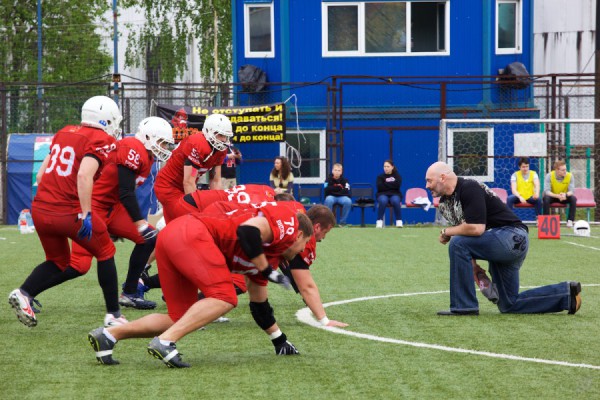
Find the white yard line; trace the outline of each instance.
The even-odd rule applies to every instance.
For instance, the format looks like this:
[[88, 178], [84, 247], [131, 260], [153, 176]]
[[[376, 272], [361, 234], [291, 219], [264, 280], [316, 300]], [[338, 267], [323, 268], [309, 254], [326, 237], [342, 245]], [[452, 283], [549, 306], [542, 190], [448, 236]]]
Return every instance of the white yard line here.
[[[333, 327], [324, 327], [313, 317], [309, 308], [304, 308], [297, 311], [296, 316], [299, 321], [311, 326], [329, 331], [333, 333], [381, 342], [397, 344], [442, 351], [468, 354], [487, 357], [554, 365], [600, 370], [600, 366], [580, 363], [572, 363], [564, 361], [550, 360], [498, 353], [450, 347], [441, 345], [409, 341], [389, 338], [355, 332], [345, 329]], [[324, 307], [346, 304], [356, 302], [373, 300], [394, 297], [403, 297], [434, 294], [448, 293], [448, 291], [434, 291], [430, 292], [426, 292], [395, 294], [365, 297], [326, 303]], [[583, 286], [598, 286], [597, 284]]]

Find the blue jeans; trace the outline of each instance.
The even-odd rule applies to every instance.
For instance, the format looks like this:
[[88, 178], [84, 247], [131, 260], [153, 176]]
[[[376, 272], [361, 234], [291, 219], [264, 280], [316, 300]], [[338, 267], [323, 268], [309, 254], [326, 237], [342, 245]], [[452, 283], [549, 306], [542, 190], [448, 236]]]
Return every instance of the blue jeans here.
[[[534, 206], [536, 214], [537, 215], [543, 214], [542, 213], [542, 202], [541, 198], [535, 199], [534, 200], [533, 196], [526, 200], [526, 202]], [[507, 204], [510, 209], [513, 209], [515, 204], [520, 204], [519, 198], [517, 196], [511, 195], [507, 197]]]
[[347, 218], [351, 210], [352, 202], [351, 198], [347, 196], [327, 196], [324, 201], [324, 205], [333, 210], [333, 205], [338, 204], [342, 206], [342, 210], [340, 219], [339, 224], [346, 224]]
[[386, 195], [381, 195], [377, 197], [378, 208], [377, 217], [378, 220], [383, 220], [386, 208], [388, 204], [391, 204], [394, 210], [395, 220], [402, 220], [401, 213], [401, 197], [397, 195], [388, 196]]
[[519, 293], [519, 272], [527, 253], [529, 244], [527, 232], [520, 228], [507, 226], [488, 230], [478, 237], [468, 236], [453, 236], [449, 243], [450, 271], [450, 310], [455, 311], [469, 311], [478, 310], [479, 306], [477, 301], [471, 260], [487, 260], [492, 280], [497, 286], [499, 296], [498, 307], [501, 313], [545, 313], [558, 312], [569, 309], [570, 301], [570, 291], [568, 282], [563, 282], [556, 284], [539, 287]]

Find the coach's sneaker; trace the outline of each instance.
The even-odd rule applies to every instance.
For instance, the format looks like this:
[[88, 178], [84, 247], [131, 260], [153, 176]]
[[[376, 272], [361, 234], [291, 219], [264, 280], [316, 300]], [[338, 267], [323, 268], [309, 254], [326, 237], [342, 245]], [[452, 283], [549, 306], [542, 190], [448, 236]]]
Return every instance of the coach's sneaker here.
[[29, 298], [26, 296], [17, 288], [9, 294], [8, 301], [11, 306], [15, 311], [16, 315], [20, 322], [29, 327], [35, 327], [37, 324], [37, 320], [34, 312], [31, 307]]
[[119, 326], [125, 324], [129, 322], [123, 315], [116, 317], [112, 314], [109, 313], [105, 315], [104, 322], [104, 327], [108, 328], [109, 327]]
[[401, 220], [396, 220], [396, 227], [401, 228], [403, 227], [403, 221]]
[[377, 220], [376, 223], [376, 228], [383, 228], [383, 220]]
[[165, 363], [169, 368], [186, 368], [190, 367], [190, 365], [182, 361], [181, 356], [176, 348], [176, 344], [172, 342], [168, 345], [163, 345], [158, 337], [155, 337], [149, 344], [147, 350], [149, 354]]
[[573, 226], [573, 221], [571, 220], [567, 220], [566, 225], [567, 228], [572, 228]]
[[570, 297], [570, 301], [568, 314], [574, 314], [580, 309], [582, 301], [581, 296], [581, 286], [580, 282], [571, 281], [569, 283]]
[[109, 339], [103, 332], [104, 328], [100, 327], [88, 333], [88, 340], [90, 344], [95, 352], [96, 358], [98, 363], [108, 365], [114, 365], [119, 364], [119, 361], [112, 358], [113, 349], [116, 343]]
[[153, 309], [156, 307], [156, 303], [152, 301], [146, 300], [142, 297], [140, 297], [138, 293], [132, 294], [125, 293], [121, 293], [119, 300], [119, 305], [126, 307], [131, 307], [136, 309], [140, 309], [144, 310]]

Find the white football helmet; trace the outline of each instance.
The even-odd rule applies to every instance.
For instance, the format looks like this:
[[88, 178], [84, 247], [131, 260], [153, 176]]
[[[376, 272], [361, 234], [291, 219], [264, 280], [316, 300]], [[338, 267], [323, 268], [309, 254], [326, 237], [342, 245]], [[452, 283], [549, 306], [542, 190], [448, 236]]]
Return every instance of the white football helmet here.
[[[205, 137], [211, 146], [218, 151], [224, 150], [228, 147], [230, 138], [233, 137], [232, 125], [227, 116], [220, 114], [212, 114], [206, 118], [202, 130]], [[226, 137], [228, 139], [224, 142], [216, 138], [216, 134], [220, 134]]]
[[574, 234], [577, 236], [589, 237], [591, 233], [590, 230], [590, 226], [586, 221], [582, 220], [577, 220], [579, 221], [576, 221], [573, 227], [574, 231]]
[[114, 138], [119, 139], [121, 135], [120, 125], [123, 118], [118, 106], [112, 99], [106, 96], [94, 96], [87, 100], [82, 107], [81, 116], [81, 125], [88, 126], [101, 129]]
[[171, 125], [164, 119], [157, 117], [148, 117], [141, 121], [138, 127], [138, 131], [135, 135], [136, 138], [143, 143], [146, 149], [152, 152], [157, 160], [164, 162], [168, 160], [171, 154], [171, 149], [174, 144], [174, 142]]

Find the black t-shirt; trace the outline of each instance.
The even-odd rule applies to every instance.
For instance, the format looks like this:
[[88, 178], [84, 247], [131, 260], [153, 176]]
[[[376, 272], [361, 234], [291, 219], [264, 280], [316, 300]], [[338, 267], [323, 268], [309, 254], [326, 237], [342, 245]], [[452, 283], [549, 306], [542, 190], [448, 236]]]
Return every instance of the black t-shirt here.
[[459, 225], [463, 222], [474, 224], [485, 224], [487, 229], [495, 228], [505, 226], [512, 226], [521, 227], [527, 231], [527, 228], [508, 206], [493, 192], [486, 185], [470, 179], [458, 178], [457, 185], [454, 192], [450, 195], [441, 196], [439, 210], [447, 221], [453, 226]]

